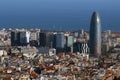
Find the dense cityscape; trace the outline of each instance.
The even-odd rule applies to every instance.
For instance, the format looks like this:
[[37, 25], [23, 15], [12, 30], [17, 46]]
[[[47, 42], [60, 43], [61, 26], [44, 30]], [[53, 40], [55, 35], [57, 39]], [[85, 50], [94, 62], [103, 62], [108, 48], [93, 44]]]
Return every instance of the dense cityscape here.
[[93, 14], [91, 18], [90, 27], [87, 27], [91, 30], [89, 31], [85, 31], [82, 29], [75, 31], [62, 31], [42, 30], [37, 28], [35, 29], [10, 29], [12, 28], [6, 29], [4, 28], [0, 30], [0, 80], [120, 80], [120, 32], [117, 32], [110, 30], [103, 31], [102, 28], [99, 13], [97, 12], [93, 12]]

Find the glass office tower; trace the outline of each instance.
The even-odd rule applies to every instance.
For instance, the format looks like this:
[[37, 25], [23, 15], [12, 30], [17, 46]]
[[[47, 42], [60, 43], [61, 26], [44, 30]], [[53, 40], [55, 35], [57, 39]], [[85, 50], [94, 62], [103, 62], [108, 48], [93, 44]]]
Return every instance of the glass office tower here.
[[100, 17], [98, 13], [99, 12], [93, 12], [91, 19], [90, 28], [90, 39], [89, 43], [90, 49], [90, 53], [91, 55], [100, 56], [101, 54], [101, 26]]

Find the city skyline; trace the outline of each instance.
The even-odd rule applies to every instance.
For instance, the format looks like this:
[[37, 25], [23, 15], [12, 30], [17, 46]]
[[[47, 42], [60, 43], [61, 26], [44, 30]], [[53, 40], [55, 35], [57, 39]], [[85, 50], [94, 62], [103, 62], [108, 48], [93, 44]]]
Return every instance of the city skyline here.
[[120, 21], [120, 10], [118, 9], [120, 1], [118, 0], [89, 0], [1, 0], [0, 3], [0, 80], [120, 80]]
[[[83, 30], [72, 32], [64, 32], [60, 33], [58, 30], [58, 32], [50, 31], [42, 31], [39, 29], [15, 29], [7, 30], [9, 29], [1, 30], [0, 31], [0, 79], [10, 80], [11, 79], [25, 79], [29, 80], [31, 79], [35, 79], [35, 80], [44, 78], [46, 80], [50, 79], [52, 80], [56, 79], [61, 80], [68, 80], [72, 78], [72, 80], [88, 79], [92, 80], [94, 79], [99, 80], [104, 79], [113, 80], [117, 78], [119, 80], [120, 78], [120, 36], [120, 32], [111, 32], [111, 30], [104, 31], [102, 34], [102, 43], [100, 46], [100, 19], [98, 15], [98, 13], [93, 13], [93, 15], [91, 21], [91, 25], [94, 30], [91, 30], [93, 33], [91, 37], [93, 41], [92, 45], [95, 51], [95, 55], [99, 55], [97, 53], [101, 52], [102, 53], [100, 57], [96, 56], [92, 56], [89, 51], [90, 47], [88, 43], [89, 41], [89, 33]], [[102, 52], [98, 50], [100, 50], [101, 48]]]

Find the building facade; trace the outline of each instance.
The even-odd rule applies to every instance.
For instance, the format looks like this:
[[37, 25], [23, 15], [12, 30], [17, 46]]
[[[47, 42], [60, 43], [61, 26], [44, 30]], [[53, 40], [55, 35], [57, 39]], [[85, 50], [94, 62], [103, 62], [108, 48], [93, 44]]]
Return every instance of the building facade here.
[[24, 32], [20, 32], [20, 42], [22, 46], [27, 46], [29, 44], [30, 40], [30, 32], [26, 31], [22, 31]]
[[45, 47], [47, 42], [46, 33], [40, 33], [39, 36], [39, 46], [41, 47]]
[[20, 32], [16, 32], [12, 31], [11, 34], [11, 46], [20, 46]]
[[29, 45], [30, 32], [26, 32], [26, 31], [21, 32], [17, 31], [19, 32], [14, 31], [12, 32], [11, 33], [11, 46], [27, 46], [28, 43]]
[[66, 40], [65, 43], [66, 41], [65, 46], [65, 51], [68, 52], [73, 52], [73, 44], [74, 40], [73, 36], [66, 36]]
[[59, 33], [57, 34], [56, 35], [56, 48], [57, 52], [63, 52], [64, 50], [65, 42], [65, 38], [64, 33]]
[[86, 53], [84, 54], [89, 53], [89, 49], [88, 44], [87, 42], [77, 42], [73, 44], [73, 52], [77, 53], [76, 52], [82, 53]]
[[96, 12], [95, 11], [92, 15], [91, 19], [90, 28], [90, 38], [89, 42], [90, 50], [90, 54], [93, 55], [97, 56], [101, 55], [101, 26], [100, 17], [98, 13]]

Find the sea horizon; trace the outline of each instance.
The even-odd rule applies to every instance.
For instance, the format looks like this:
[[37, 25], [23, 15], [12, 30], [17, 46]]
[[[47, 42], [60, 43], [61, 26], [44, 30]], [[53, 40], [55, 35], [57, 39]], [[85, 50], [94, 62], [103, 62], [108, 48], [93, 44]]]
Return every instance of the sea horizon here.
[[[120, 7], [119, 3], [120, 1], [118, 0], [114, 0], [116, 1], [111, 0], [107, 1], [103, 0], [98, 1], [94, 0], [89, 0], [91, 1], [85, 0], [22, 0], [18, 1], [14, 0], [9, 1], [7, 0], [3, 0], [5, 1], [0, 1], [0, 27], [3, 28], [35, 28], [33, 27], [49, 30], [78, 30], [80, 29], [89, 30], [90, 26], [90, 22], [92, 13], [95, 11], [96, 11], [99, 13], [101, 21], [101, 27], [103, 31], [105, 30], [120, 31], [120, 18], [119, 13], [120, 15], [120, 11], [118, 8]], [[115, 4], [114, 6], [112, 5]]]

